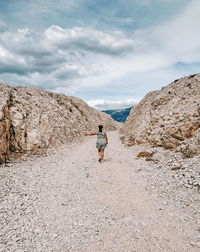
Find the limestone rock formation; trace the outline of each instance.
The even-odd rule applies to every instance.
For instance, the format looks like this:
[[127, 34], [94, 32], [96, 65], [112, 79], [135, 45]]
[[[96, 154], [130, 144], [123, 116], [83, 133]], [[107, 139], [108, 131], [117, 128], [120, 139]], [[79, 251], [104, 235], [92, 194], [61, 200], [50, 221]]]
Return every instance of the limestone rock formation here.
[[36, 152], [40, 150], [45, 149], [51, 146], [56, 146], [62, 143], [70, 142], [78, 138], [82, 137], [84, 132], [92, 131], [96, 131], [99, 124], [104, 125], [104, 130], [116, 130], [118, 127], [118, 123], [112, 120], [110, 116], [102, 112], [96, 110], [90, 107], [79, 98], [73, 97], [42, 90], [38, 88], [22, 87], [11, 87], [6, 84], [0, 83], [0, 161], [2, 162], [9, 157], [10, 153], [15, 153]]
[[200, 73], [176, 80], [161, 90], [148, 93], [138, 105], [133, 107], [122, 131], [125, 137], [125, 141], [128, 145], [135, 144], [149, 143], [154, 146], [162, 146], [169, 149], [175, 149], [182, 152], [185, 157], [191, 157], [194, 155], [200, 154]]

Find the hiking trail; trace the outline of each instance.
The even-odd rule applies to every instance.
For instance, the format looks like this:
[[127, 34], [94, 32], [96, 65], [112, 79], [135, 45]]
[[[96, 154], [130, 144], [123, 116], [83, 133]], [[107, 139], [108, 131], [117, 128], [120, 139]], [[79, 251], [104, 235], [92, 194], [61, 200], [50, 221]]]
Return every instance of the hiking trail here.
[[52, 150], [47, 156], [33, 156], [25, 162], [17, 162], [8, 167], [0, 168], [0, 251], [98, 251], [142, 251], [199, 251], [198, 243], [192, 244], [194, 228], [190, 221], [185, 220], [186, 213], [173, 205], [166, 203], [166, 199], [158, 196], [146, 190], [148, 186], [146, 175], [147, 169], [153, 169], [150, 163], [136, 157], [143, 147], [139, 146], [127, 147], [121, 144], [119, 132], [108, 132], [109, 143], [105, 151], [105, 160], [99, 164], [95, 145], [97, 136], [89, 136], [81, 143], [75, 143], [58, 148], [56, 152]]

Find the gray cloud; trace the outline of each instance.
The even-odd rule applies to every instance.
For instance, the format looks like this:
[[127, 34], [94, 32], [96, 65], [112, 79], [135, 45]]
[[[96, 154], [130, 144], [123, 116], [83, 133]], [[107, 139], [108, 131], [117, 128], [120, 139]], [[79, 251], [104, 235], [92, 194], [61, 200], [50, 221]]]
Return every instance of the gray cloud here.
[[45, 32], [46, 37], [55, 45], [61, 48], [69, 50], [71, 48], [76, 49], [80, 49], [96, 53], [99, 53], [117, 56], [128, 53], [134, 49], [135, 45], [134, 41], [125, 37], [120, 37], [115, 35], [111, 35], [100, 31], [95, 30], [91, 28], [80, 28], [66, 29], [62, 29], [57, 26], [50, 26]]
[[[64, 29], [59, 26], [51, 25], [48, 29], [38, 30], [25, 28], [16, 30], [11, 32], [3, 21], [0, 21], [0, 31], [2, 31], [0, 38], [0, 80], [12, 84], [16, 83], [26, 85], [34, 85], [45, 89], [49, 89], [68, 94], [81, 90], [80, 95], [85, 92], [84, 100], [88, 97], [100, 97], [97, 89], [103, 98], [103, 90], [108, 90], [112, 93], [117, 82], [118, 86], [116, 93], [126, 89], [126, 94], [122, 93], [124, 97], [137, 97], [136, 90], [142, 90], [139, 97], [143, 95], [146, 91], [163, 84], [167, 84], [169, 79], [178, 77], [185, 72], [174, 68], [177, 62], [187, 63], [188, 65], [199, 60], [200, 54], [199, 46], [200, 40], [199, 31], [199, 1], [194, 0], [187, 4], [187, 10], [181, 12], [174, 18], [164, 23], [157, 25], [152, 25], [145, 29], [140, 29], [131, 34], [129, 30], [129, 37], [121, 31], [104, 32], [90, 27], [77, 27], [68, 29]], [[114, 104], [108, 102], [104, 104], [99, 103], [94, 105], [100, 109], [116, 108]], [[125, 17], [121, 22], [130, 22], [134, 21]], [[32, 0], [34, 8], [39, 8]], [[45, 1], [42, 1], [42, 8], [45, 7]], [[134, 92], [127, 93], [135, 88]], [[154, 1], [145, 0], [146, 3]], [[121, 105], [116, 103], [118, 109]], [[136, 78], [140, 76], [139, 82]], [[46, 10], [41, 9], [41, 13]], [[121, 99], [122, 95], [117, 98]], [[124, 1], [120, 2], [124, 5]]]
[[14, 32], [9, 31], [5, 31], [0, 38], [0, 74], [11, 74], [23, 76], [23, 82], [33, 83], [35, 85], [45, 86], [45, 88], [53, 88], [68, 86], [68, 87], [76, 85], [76, 80], [96, 77], [97, 76], [104, 71], [101, 65], [102, 57], [99, 64], [97, 55], [100, 54], [111, 60], [114, 55], [121, 57], [134, 49], [134, 42], [130, 39], [128, 39], [120, 33], [111, 35], [106, 33], [89, 28], [83, 28], [63, 29], [57, 26], [52, 26], [47, 29], [38, 31], [26, 28], [24, 29], [19, 29]]
[[80, 77], [84, 77], [77, 71], [79, 70], [75, 68], [71, 68], [68, 66], [67, 68], [67, 65], [64, 69], [60, 69], [58, 70], [54, 73], [54, 77], [61, 80], [71, 79], [75, 79]]
[[19, 65], [18, 66], [14, 64], [4, 64], [0, 63], [0, 74], [4, 73], [8, 73], [13, 74], [13, 73], [19, 75], [24, 75], [25, 70], [26, 72], [25, 68]]
[[4, 21], [0, 19], [0, 32], [5, 32], [7, 29], [7, 25]]

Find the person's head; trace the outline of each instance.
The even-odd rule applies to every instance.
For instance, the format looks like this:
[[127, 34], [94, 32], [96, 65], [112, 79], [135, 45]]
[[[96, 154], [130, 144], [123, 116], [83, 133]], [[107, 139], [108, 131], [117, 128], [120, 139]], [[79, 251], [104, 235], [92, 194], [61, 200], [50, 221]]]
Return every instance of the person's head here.
[[101, 125], [97, 126], [99, 127], [99, 132], [102, 132], [103, 126]]

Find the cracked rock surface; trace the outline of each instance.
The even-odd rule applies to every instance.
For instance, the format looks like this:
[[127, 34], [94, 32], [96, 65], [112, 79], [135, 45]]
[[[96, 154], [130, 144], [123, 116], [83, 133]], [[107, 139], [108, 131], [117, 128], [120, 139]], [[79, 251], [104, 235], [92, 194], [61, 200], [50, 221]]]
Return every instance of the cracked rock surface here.
[[12, 153], [35, 153], [43, 151], [50, 147], [73, 141], [78, 138], [81, 138], [84, 131], [96, 131], [98, 125], [103, 124], [105, 130], [116, 130], [120, 124], [112, 120], [110, 116], [102, 112], [96, 110], [90, 107], [84, 102], [81, 99], [74, 97], [42, 90], [38, 88], [24, 87], [11, 87], [6, 84], [0, 83], [0, 162], [5, 162]]
[[183, 157], [192, 157], [200, 154], [200, 74], [192, 75], [176, 80], [167, 86], [163, 87], [162, 90], [150, 92], [142, 99], [140, 103], [133, 107], [123, 128], [124, 140], [129, 145], [145, 143], [150, 144], [153, 146], [161, 146], [167, 149], [175, 149], [182, 153]]

